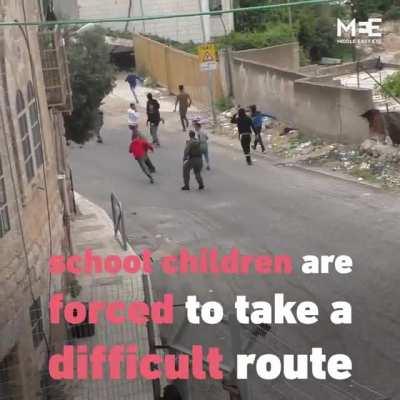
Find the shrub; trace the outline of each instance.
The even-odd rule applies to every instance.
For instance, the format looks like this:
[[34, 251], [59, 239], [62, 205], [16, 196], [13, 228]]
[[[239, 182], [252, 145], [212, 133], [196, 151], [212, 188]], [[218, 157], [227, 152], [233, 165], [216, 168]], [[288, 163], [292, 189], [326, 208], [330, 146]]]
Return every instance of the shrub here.
[[400, 97], [400, 72], [397, 72], [390, 76], [385, 79], [383, 83], [382, 93], [388, 96]]
[[148, 38], [158, 42], [175, 48], [189, 53], [196, 54], [197, 54], [197, 50], [198, 44], [196, 44], [192, 41], [191, 41], [184, 43], [179, 42], [169, 39], [161, 37], [156, 35], [147, 34], [143, 36], [149, 37]]
[[255, 48], [260, 48], [287, 43], [293, 41], [294, 41], [294, 33], [288, 24], [276, 24], [261, 31], [249, 32], [233, 32], [224, 37], [217, 39], [217, 43], [218, 47], [225, 47], [230, 46], [237, 51]]
[[396, 20], [400, 19], [400, 6], [395, 6], [394, 4], [385, 14], [385, 18], [389, 20]]

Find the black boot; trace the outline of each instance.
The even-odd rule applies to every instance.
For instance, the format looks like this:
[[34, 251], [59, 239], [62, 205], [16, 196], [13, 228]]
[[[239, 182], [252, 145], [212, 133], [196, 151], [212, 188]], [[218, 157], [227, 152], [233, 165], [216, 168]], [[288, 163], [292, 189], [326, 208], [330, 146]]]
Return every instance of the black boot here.
[[252, 161], [250, 156], [246, 156], [246, 161], [248, 165], [252, 165]]

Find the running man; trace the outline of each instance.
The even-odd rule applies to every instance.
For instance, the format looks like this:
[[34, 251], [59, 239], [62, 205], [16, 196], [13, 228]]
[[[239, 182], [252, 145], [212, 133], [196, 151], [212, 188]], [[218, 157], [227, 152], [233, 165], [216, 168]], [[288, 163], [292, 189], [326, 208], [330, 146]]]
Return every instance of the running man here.
[[137, 104], [139, 104], [139, 100], [136, 93], [137, 82], [138, 80], [141, 81], [142, 79], [134, 73], [129, 73], [125, 81], [128, 82], [129, 86]]
[[155, 183], [151, 174], [155, 172], [155, 168], [148, 156], [148, 150], [154, 152], [153, 146], [147, 142], [145, 138], [140, 137], [138, 133], [134, 133], [132, 136], [132, 141], [130, 145], [129, 151], [138, 163], [140, 167], [144, 173], [149, 179], [151, 184]]
[[180, 118], [181, 122], [184, 133], [189, 126], [189, 122], [187, 118], [187, 114], [188, 108], [190, 108], [192, 104], [192, 102], [191, 98], [189, 94], [185, 92], [184, 87], [183, 85], [179, 85], [179, 93], [177, 96], [174, 111], [175, 113], [179, 103], [179, 107]]

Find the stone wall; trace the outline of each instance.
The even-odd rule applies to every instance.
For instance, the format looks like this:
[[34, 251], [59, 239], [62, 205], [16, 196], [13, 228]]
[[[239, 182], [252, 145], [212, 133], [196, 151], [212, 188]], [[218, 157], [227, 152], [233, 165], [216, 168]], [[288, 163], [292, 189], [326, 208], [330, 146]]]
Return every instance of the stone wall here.
[[[54, 120], [61, 120], [61, 116], [57, 111], [50, 117], [44, 85], [36, 27], [28, 27], [28, 42], [25, 41], [19, 29], [15, 27], [0, 30], [0, 153], [10, 224], [10, 230], [0, 238], [0, 361], [14, 348], [17, 362], [16, 378], [21, 388], [20, 399], [34, 399], [40, 388], [40, 370], [46, 367], [47, 348], [45, 339], [35, 348], [33, 343], [32, 330], [29, 309], [34, 299], [41, 298], [41, 310], [45, 335], [49, 338], [49, 326], [46, 322], [49, 291], [62, 290], [61, 281], [54, 279], [51, 284], [48, 272], [48, 259], [53, 254], [63, 254], [62, 248], [65, 235], [63, 220], [63, 206], [60, 195], [58, 180], [58, 159], [57, 142], [63, 135], [60, 123], [55, 130]], [[21, 91], [24, 99], [29, 131], [30, 144], [35, 143], [28, 106], [28, 82], [32, 82], [38, 107], [44, 158], [44, 168], [38, 162], [33, 150], [34, 174], [32, 180], [28, 180], [24, 159], [24, 149], [16, 105], [17, 91]], [[12, 0], [6, 0], [4, 18], [8, 20], [23, 20], [23, 11], [20, 4]], [[38, 2], [26, 2], [26, 15], [33, 20], [39, 20]], [[28, 48], [33, 62], [32, 72]]]
[[[297, 58], [294, 54], [296, 46], [291, 44], [264, 49], [233, 53], [231, 65], [234, 96], [236, 104], [247, 106], [251, 104], [257, 104], [261, 110], [274, 116], [292, 126], [300, 129], [306, 134], [317, 136], [330, 141], [336, 141], [344, 143], [358, 143], [368, 137], [368, 124], [360, 115], [373, 107], [372, 91], [365, 89], [349, 88], [340, 86], [328, 73], [351, 71], [357, 67], [353, 64], [340, 67], [327, 67], [324, 74], [314, 73], [310, 75], [299, 72]], [[367, 61], [366, 67], [372, 66], [377, 60]], [[283, 67], [287, 65], [292, 65], [292, 69]]]
[[266, 48], [245, 50], [241, 51], [233, 52], [233, 57], [244, 60], [252, 61], [292, 71], [298, 71], [300, 64], [299, 44], [297, 42], [279, 45]]
[[[187, 91], [191, 96], [194, 102], [205, 104], [209, 104], [208, 83], [208, 74], [200, 71], [199, 61], [197, 56], [169, 47], [158, 42], [151, 40], [140, 35], [135, 35], [134, 40], [136, 68], [139, 73], [150, 76], [154, 79], [161, 85], [169, 89], [170, 92], [176, 94], [180, 83], [184, 85]], [[222, 97], [223, 95], [219, 70], [213, 71], [214, 99]]]

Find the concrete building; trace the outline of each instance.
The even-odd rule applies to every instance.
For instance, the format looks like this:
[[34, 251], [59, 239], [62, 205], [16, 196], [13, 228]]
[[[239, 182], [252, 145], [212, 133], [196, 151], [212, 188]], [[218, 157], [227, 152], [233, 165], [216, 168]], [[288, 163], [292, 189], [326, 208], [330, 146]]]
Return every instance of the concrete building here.
[[[112, 18], [132, 16], [155, 16], [175, 14], [192, 13], [203, 11], [213, 11], [224, 10], [232, 8], [232, 0], [142, 0], [138, 1], [126, 0], [54, 0], [54, 10], [58, 18], [78, 18], [83, 19]], [[132, 31], [150, 34], [182, 42], [203, 42], [203, 30], [207, 41], [214, 37], [220, 36], [230, 32], [234, 29], [234, 20], [232, 14], [210, 16], [164, 19], [151, 21], [131, 23], [127, 25], [119, 22], [104, 25], [118, 31], [127, 28]]]
[[[47, 378], [47, 354], [53, 350], [53, 339], [64, 336], [62, 328], [59, 333], [49, 328], [48, 315], [48, 303], [49, 293], [62, 290], [64, 285], [61, 279], [50, 278], [48, 271], [48, 260], [50, 256], [68, 254], [70, 250], [68, 230], [64, 221], [68, 221], [68, 199], [64, 176], [67, 167], [64, 159], [62, 107], [66, 105], [66, 97], [60, 96], [57, 107], [57, 74], [63, 77], [65, 85], [65, 71], [53, 67], [53, 88], [49, 87], [48, 75], [46, 85], [46, 60], [37, 27], [14, 26], [0, 29], [0, 398], [5, 400], [18, 399], [43, 399]], [[44, 17], [37, 1], [0, 0], [0, 20], [13, 21], [40, 20]], [[45, 40], [49, 44], [54, 34], [50, 33]]]

